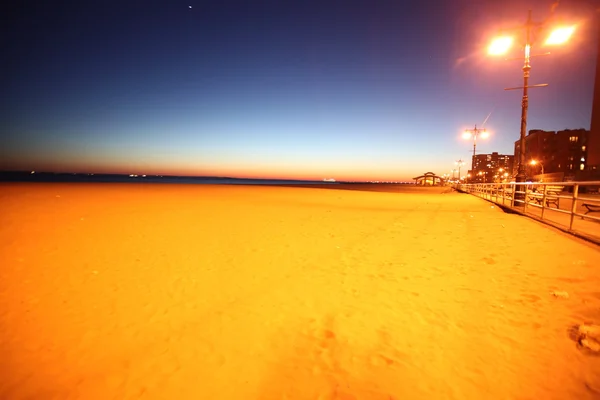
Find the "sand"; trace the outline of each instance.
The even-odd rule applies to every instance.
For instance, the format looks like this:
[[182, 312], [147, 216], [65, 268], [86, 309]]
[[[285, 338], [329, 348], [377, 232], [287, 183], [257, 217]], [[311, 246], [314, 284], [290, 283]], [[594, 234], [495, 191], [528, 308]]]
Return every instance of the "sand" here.
[[482, 199], [441, 189], [372, 191], [282, 187], [148, 184], [1, 184], [0, 189], [0, 399], [527, 399], [600, 399], [600, 356], [577, 344], [571, 331], [581, 324], [600, 323], [600, 248], [525, 217], [507, 214]]

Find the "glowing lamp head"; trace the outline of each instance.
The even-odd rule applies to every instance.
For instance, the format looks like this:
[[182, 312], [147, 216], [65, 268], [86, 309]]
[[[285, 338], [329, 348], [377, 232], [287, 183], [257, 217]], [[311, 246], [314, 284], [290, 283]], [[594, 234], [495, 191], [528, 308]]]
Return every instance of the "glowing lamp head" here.
[[513, 37], [504, 36], [506, 37], [501, 37], [494, 39], [488, 48], [488, 53], [491, 55], [500, 55], [506, 53], [512, 45], [513, 41]]
[[548, 45], [557, 45], [562, 44], [569, 40], [575, 29], [575, 26], [569, 27], [563, 27], [553, 30], [545, 43]]
[[531, 160], [530, 164], [532, 165], [536, 165], [537, 163], [537, 161], [535, 160]]
[[472, 135], [471, 134], [469, 131], [465, 131], [462, 135], [462, 138], [465, 139], [470, 139]]
[[487, 138], [489, 137], [489, 133], [485, 130], [483, 130], [480, 135], [482, 139], [483, 138]]

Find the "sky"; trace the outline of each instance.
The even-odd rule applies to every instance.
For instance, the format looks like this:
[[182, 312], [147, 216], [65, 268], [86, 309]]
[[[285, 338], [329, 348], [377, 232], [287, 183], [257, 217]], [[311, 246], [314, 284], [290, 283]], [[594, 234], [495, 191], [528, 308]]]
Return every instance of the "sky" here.
[[[512, 0], [318, 0], [256, 0], [118, 1], [97, 2], [17, 2], [3, 10], [6, 20], [0, 40], [5, 60], [0, 67], [0, 170], [215, 176], [258, 178], [404, 181], [428, 171], [441, 175], [450, 172], [460, 158], [470, 166], [472, 142], [461, 137], [463, 130], [484, 126], [491, 134], [490, 139], [478, 141], [477, 153], [512, 154], [519, 136], [522, 92], [503, 88], [522, 86], [523, 28], [529, 8], [535, 21], [546, 22], [534, 36], [532, 54], [551, 52], [551, 56], [533, 57], [530, 84], [548, 83], [549, 87], [530, 90], [528, 129], [589, 129], [598, 41], [596, 0]], [[571, 42], [550, 49], [541, 43], [552, 26], [578, 24]], [[516, 45], [507, 56], [488, 56], [486, 49], [491, 39], [501, 32], [515, 34]]]

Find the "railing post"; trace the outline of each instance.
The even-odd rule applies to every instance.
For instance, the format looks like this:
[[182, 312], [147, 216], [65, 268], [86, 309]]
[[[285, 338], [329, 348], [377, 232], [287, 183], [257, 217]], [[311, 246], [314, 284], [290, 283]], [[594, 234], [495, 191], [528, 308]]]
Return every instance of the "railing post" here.
[[511, 204], [511, 208], [514, 208], [515, 206], [515, 200], [516, 184], [513, 183], [511, 184], [512, 188]]
[[546, 183], [545, 185], [544, 183], [543, 188], [541, 203], [542, 205], [541, 218], [543, 221], [545, 211], [547, 187]]
[[578, 194], [579, 184], [575, 184], [573, 190], [571, 213], [570, 219], [569, 230], [572, 230], [577, 204]]
[[523, 185], [524, 189], [523, 204], [523, 211], [525, 214], [527, 210], [528, 200], [528, 189], [529, 185], [525, 185], [527, 184]]

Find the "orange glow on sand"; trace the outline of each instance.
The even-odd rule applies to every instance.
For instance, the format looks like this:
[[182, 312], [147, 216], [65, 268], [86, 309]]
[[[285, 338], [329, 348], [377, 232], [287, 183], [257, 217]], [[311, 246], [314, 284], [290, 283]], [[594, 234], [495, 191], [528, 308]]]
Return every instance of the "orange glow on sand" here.
[[1, 399], [417, 399], [594, 399], [600, 391], [600, 358], [584, 353], [568, 335], [569, 327], [599, 317], [598, 281], [599, 249], [532, 220], [503, 212], [480, 199], [443, 188], [361, 186], [341, 186], [337, 189], [238, 186], [114, 184], [2, 184], [0, 188], [0, 315], [3, 374], [0, 383]]

